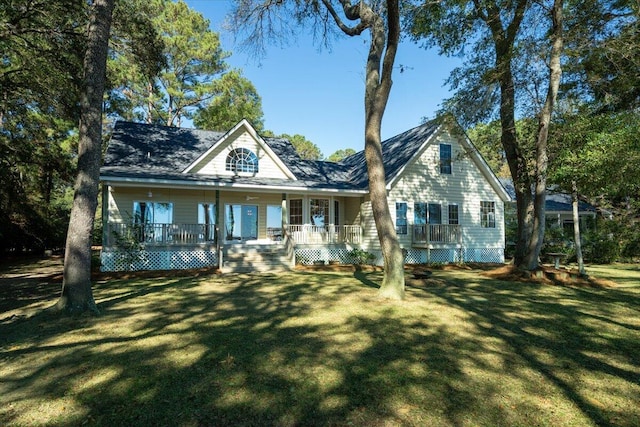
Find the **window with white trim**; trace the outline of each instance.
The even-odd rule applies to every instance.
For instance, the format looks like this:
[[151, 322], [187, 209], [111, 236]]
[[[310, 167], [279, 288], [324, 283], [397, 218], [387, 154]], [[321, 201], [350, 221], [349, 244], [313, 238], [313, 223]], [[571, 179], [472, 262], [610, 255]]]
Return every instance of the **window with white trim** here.
[[488, 228], [496, 228], [495, 213], [495, 202], [491, 201], [481, 201], [480, 210], [481, 227]]
[[302, 199], [291, 199], [289, 202], [289, 223], [292, 225], [303, 225], [303, 208]]
[[432, 203], [416, 202], [414, 205], [414, 224], [418, 225], [433, 224], [442, 224], [442, 209], [441, 205], [436, 203]]
[[448, 205], [448, 224], [453, 225], [459, 225], [459, 209], [458, 205], [453, 204], [449, 204], [451, 205]]
[[135, 201], [133, 204], [133, 210], [134, 214], [133, 221], [137, 224], [171, 224], [173, 221], [173, 203], [163, 202], [157, 202]]
[[449, 144], [440, 144], [440, 174], [452, 174], [452, 146]]
[[226, 170], [238, 173], [258, 173], [258, 158], [251, 150], [244, 148], [237, 148], [229, 152], [226, 159]]
[[407, 202], [396, 202], [396, 233], [399, 235], [407, 235]]
[[198, 206], [198, 224], [203, 225], [202, 230], [203, 235], [200, 237], [207, 241], [214, 241], [215, 239], [216, 211], [216, 207], [215, 203], [199, 203]]

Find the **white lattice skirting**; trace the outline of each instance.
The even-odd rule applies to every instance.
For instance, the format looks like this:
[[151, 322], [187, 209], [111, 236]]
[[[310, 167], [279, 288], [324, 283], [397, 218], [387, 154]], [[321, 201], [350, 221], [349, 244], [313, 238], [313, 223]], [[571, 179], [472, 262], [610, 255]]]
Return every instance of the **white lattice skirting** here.
[[[218, 256], [215, 251], [207, 250], [141, 251], [136, 259], [132, 263], [125, 252], [116, 250], [106, 250], [101, 253], [101, 271], [175, 270], [211, 267], [218, 265]], [[500, 248], [439, 248], [428, 251], [424, 249], [406, 249], [405, 263], [410, 264], [470, 262], [489, 263], [504, 263], [504, 250]], [[295, 248], [296, 263], [308, 265], [322, 261], [326, 263], [333, 261], [345, 264], [350, 264], [356, 262], [350, 255], [350, 250], [342, 248], [315, 247], [317, 248]], [[374, 258], [371, 264], [378, 265], [383, 265], [381, 250], [370, 250]]]
[[[405, 264], [445, 263], [471, 262], [486, 263], [504, 263], [504, 249], [500, 248], [440, 248], [431, 250], [423, 249], [406, 249]], [[299, 264], [308, 265], [323, 261], [326, 263], [332, 261], [336, 261], [340, 263], [349, 264], [354, 262], [350, 255], [350, 250], [342, 248], [295, 248], [296, 262]], [[368, 252], [373, 254], [375, 258], [371, 264], [378, 265], [383, 265], [383, 261], [381, 251], [372, 250]]]
[[101, 254], [101, 271], [128, 271], [151, 270], [174, 270], [200, 268], [218, 266], [218, 256], [215, 251], [207, 250], [150, 251], [144, 250], [139, 253], [137, 258], [132, 263], [126, 252], [115, 250], [113, 251], [103, 251]]

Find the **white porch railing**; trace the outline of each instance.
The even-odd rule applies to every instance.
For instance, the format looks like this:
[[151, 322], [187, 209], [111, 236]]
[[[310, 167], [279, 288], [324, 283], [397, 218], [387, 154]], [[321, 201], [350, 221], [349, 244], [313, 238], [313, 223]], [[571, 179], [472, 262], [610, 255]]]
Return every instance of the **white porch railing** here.
[[289, 225], [289, 235], [295, 244], [332, 244], [343, 243], [360, 244], [362, 241], [362, 231], [360, 225], [332, 225], [324, 226], [302, 225]]
[[142, 224], [108, 223], [105, 244], [108, 246], [114, 246], [118, 244], [133, 241], [153, 245], [165, 245], [169, 244], [184, 245], [203, 243], [207, 243], [216, 244], [217, 229], [214, 224], [168, 224], [152, 223]]
[[436, 224], [427, 224], [423, 225], [413, 225], [412, 240], [413, 244], [441, 243], [446, 244], [461, 243], [461, 229], [460, 225]]

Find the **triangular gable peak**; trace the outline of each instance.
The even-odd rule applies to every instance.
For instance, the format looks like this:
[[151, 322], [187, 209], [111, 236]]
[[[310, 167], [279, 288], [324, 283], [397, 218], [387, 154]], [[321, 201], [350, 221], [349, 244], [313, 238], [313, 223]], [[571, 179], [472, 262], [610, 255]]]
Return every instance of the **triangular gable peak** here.
[[[463, 130], [457, 127], [458, 125], [445, 122], [438, 125], [419, 145], [409, 160], [401, 167], [388, 179], [387, 188], [389, 190], [397, 184], [402, 178], [408, 168], [420, 160], [428, 149], [436, 144], [453, 142], [460, 146], [462, 152], [458, 154], [469, 158], [482, 174], [502, 200], [506, 202], [511, 200], [511, 198], [493, 171]], [[437, 162], [440, 159], [431, 159]]]
[[270, 178], [276, 178], [296, 180], [295, 176], [292, 172], [256, 131], [254, 127], [244, 118], [187, 167], [183, 170], [183, 174], [200, 174], [224, 176], [248, 176]]

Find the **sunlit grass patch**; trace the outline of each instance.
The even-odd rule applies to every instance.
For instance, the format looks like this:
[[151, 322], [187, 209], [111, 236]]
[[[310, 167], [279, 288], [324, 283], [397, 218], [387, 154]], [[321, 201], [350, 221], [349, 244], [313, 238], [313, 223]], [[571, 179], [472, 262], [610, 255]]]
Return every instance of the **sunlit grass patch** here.
[[640, 273], [634, 268], [609, 271], [624, 285], [605, 289], [550, 286], [490, 279], [473, 270], [435, 271], [430, 279], [409, 284], [404, 302], [379, 301], [374, 284], [381, 282], [381, 272], [303, 272], [116, 280], [96, 284], [95, 297], [103, 315], [96, 318], [19, 318], [0, 324], [0, 425], [64, 425], [84, 423], [102, 425], [346, 425], [526, 426], [640, 425], [640, 381]]

